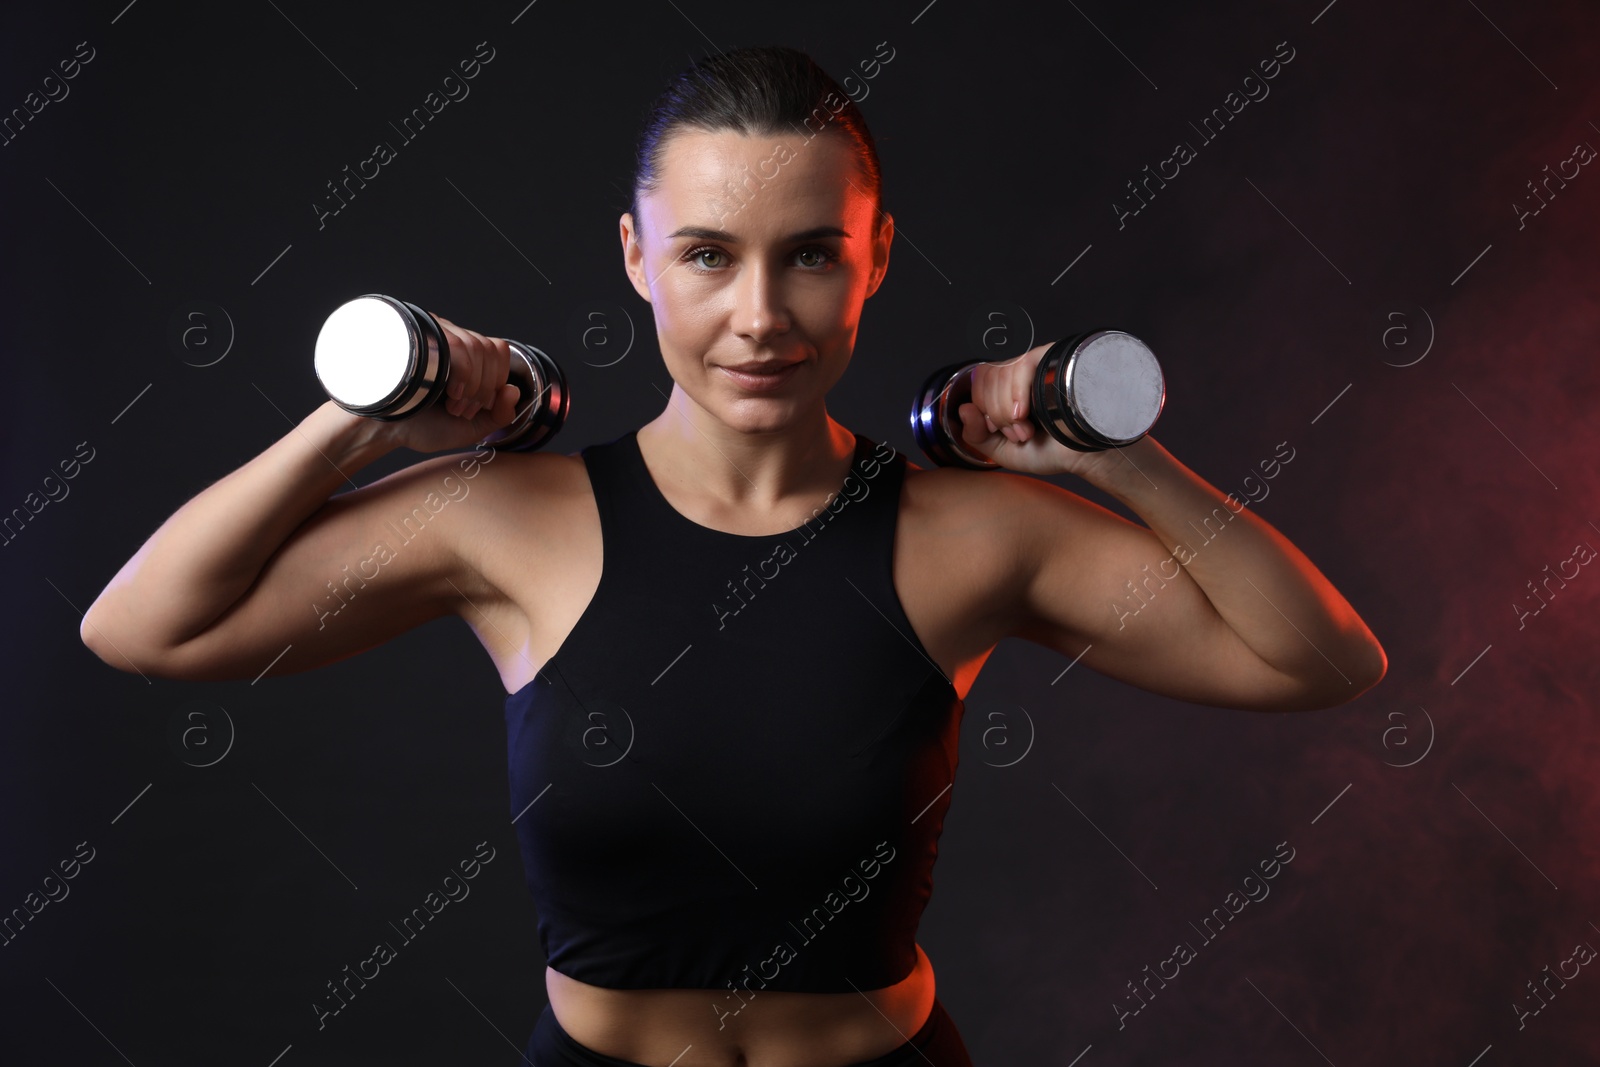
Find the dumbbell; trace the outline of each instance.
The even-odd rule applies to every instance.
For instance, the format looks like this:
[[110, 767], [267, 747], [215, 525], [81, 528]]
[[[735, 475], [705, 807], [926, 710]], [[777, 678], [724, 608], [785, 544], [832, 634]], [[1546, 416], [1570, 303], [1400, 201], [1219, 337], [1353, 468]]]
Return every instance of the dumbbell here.
[[[1051, 346], [1037, 364], [1031, 388], [1029, 420], [1060, 443], [1077, 451], [1090, 452], [1129, 445], [1146, 434], [1154, 424], [1164, 405], [1164, 381], [1158, 361], [1145, 343], [1121, 330], [1090, 330], [1061, 339]], [[980, 470], [995, 469], [1001, 465], [971, 450], [963, 438], [958, 406], [971, 401], [971, 373], [979, 362], [965, 361], [944, 366], [930, 374], [915, 397], [909, 417], [914, 438], [928, 459], [938, 465]]]
[[[352, 413], [384, 421], [402, 420], [443, 399], [451, 370], [448, 338], [437, 319], [417, 305], [382, 294], [364, 294], [337, 307], [324, 322], [315, 344], [314, 369], [320, 384], [335, 403]], [[571, 403], [566, 381], [557, 362], [536, 347], [506, 338], [511, 357], [507, 381], [518, 389], [515, 418], [480, 442], [501, 450], [532, 451], [544, 445], [564, 424]]]

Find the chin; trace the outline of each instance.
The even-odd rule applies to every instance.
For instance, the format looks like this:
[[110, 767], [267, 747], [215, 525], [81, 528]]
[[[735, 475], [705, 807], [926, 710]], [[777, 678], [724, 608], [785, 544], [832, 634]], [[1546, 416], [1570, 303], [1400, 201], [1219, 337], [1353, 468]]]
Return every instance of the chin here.
[[[723, 422], [733, 428], [746, 432], [765, 432], [781, 429], [791, 421], [795, 411], [792, 404], [775, 404], [770, 401], [757, 401], [753, 403], [736, 403], [725, 408], [719, 413]], [[756, 403], [761, 406], [760, 410], [755, 409]]]
[[737, 398], [719, 405], [715, 413], [729, 427], [747, 433], [771, 432], [783, 429], [794, 421], [802, 407], [794, 398], [771, 399]]

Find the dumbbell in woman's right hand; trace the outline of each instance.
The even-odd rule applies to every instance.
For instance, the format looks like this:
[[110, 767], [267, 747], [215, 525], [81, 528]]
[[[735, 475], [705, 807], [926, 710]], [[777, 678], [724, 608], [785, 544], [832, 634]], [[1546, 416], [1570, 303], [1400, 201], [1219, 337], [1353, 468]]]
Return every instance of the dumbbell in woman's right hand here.
[[315, 362], [317, 377], [332, 400], [347, 411], [382, 422], [391, 443], [423, 452], [442, 451], [482, 443], [500, 449], [531, 450], [541, 447], [563, 425], [570, 404], [565, 379], [554, 360], [534, 347], [508, 339], [487, 337], [402, 300], [370, 293], [342, 305], [327, 318], [317, 339]]
[[488, 337], [458, 325], [440, 315], [430, 312], [445, 332], [450, 354], [449, 370], [441, 399], [425, 406], [413, 416], [390, 422], [396, 441], [413, 450], [426, 453], [468, 447], [511, 423], [516, 415], [520, 397], [519, 388], [507, 380], [511, 360], [509, 343], [503, 338]]

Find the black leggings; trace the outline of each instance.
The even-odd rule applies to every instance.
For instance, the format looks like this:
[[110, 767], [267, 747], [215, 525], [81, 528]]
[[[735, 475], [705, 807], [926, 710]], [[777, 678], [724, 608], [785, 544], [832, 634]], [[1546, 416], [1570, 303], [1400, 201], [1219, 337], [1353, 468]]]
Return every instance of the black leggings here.
[[[936, 997], [928, 1020], [909, 1040], [885, 1054], [849, 1067], [973, 1067], [969, 1054], [954, 1022]], [[579, 1043], [561, 1027], [547, 1003], [537, 1021], [524, 1054], [525, 1059], [536, 1067], [644, 1067], [636, 1063], [596, 1052]]]

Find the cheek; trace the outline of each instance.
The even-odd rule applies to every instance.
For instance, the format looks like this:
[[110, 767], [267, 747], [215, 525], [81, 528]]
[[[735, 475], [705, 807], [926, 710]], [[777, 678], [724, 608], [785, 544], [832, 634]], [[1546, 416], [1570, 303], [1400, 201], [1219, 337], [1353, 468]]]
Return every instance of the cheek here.
[[819, 293], [814, 301], [805, 309], [802, 319], [815, 334], [822, 335], [850, 332], [856, 328], [862, 309], [861, 293], [858, 287], [851, 285], [825, 294]]
[[658, 289], [652, 307], [656, 331], [663, 356], [671, 363], [695, 364], [702, 361], [704, 354], [712, 348], [721, 334], [726, 331], [727, 313], [714, 299], [690, 286], [663, 287]]
[[669, 315], [674, 332], [688, 340], [712, 335], [724, 328], [727, 317], [727, 310], [718, 298], [706, 293], [691, 290], [675, 300]]
[[712, 304], [703, 288], [686, 281], [681, 277], [664, 279], [655, 286], [652, 305], [658, 328], [675, 332], [691, 332], [702, 328], [713, 316]]

